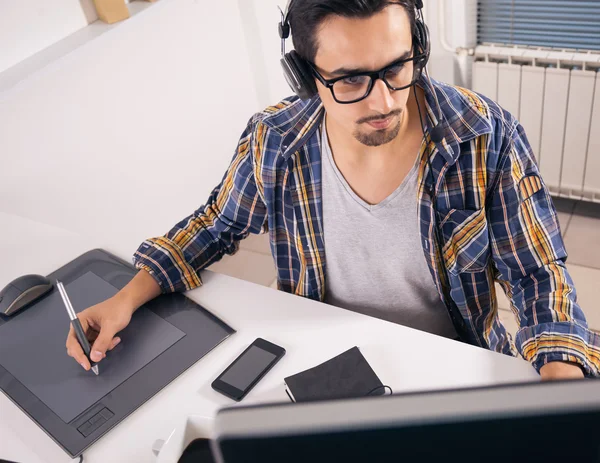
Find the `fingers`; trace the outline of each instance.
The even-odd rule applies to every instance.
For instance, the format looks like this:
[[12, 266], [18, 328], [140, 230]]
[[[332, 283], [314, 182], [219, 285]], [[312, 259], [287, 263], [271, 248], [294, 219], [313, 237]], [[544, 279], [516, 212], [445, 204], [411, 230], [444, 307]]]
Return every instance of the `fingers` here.
[[102, 327], [98, 336], [93, 345], [90, 357], [92, 361], [97, 362], [101, 361], [104, 358], [107, 351], [110, 350], [116, 346], [120, 340], [119, 338], [114, 338], [115, 333], [116, 335], [116, 330], [112, 329], [112, 326], [108, 324]]
[[109, 351], [113, 349], [120, 343], [121, 339], [118, 337], [114, 337], [111, 343], [111, 344], [108, 349]]
[[99, 331], [92, 330], [88, 330], [88, 331], [86, 334], [86, 336], [91, 346], [95, 341], [96, 340], [99, 333]]
[[101, 328], [100, 324], [96, 321], [94, 319], [90, 319], [89, 321], [88, 319], [89, 327], [96, 332], [99, 332]]
[[[101, 327], [99, 323], [85, 317], [78, 316], [80, 320], [82, 327], [89, 341], [92, 346], [90, 356], [92, 362], [98, 362], [106, 357], [106, 352], [112, 350], [120, 343], [121, 339], [115, 336], [117, 330], [113, 326], [110, 322]], [[70, 325], [66, 343], [67, 354], [75, 359], [86, 371], [90, 370], [91, 366], [90, 362], [80, 345], [74, 330]]]
[[[78, 341], [72, 326], [70, 326], [66, 344], [67, 354], [72, 357], [87, 371], [89, 370], [91, 366]], [[84, 322], [82, 320], [82, 326], [85, 330]]]

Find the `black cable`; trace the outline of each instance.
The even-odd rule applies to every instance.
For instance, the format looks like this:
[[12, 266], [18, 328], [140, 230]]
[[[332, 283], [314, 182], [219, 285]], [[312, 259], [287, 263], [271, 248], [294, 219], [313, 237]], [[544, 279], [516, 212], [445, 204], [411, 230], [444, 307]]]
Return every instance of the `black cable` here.
[[[436, 247], [441, 248], [441, 241], [439, 236], [439, 232], [437, 224], [437, 220], [435, 208], [436, 195], [435, 194], [435, 180], [433, 175], [433, 171], [431, 163], [431, 157], [432, 153], [430, 145], [431, 134], [428, 141], [427, 136], [428, 132], [426, 132], [419, 101], [416, 90], [416, 86], [413, 86], [413, 91], [418, 111], [420, 123], [427, 148], [427, 152], [426, 155], [430, 180], [430, 184], [428, 187], [425, 181], [425, 186], [427, 189], [434, 212], [434, 231], [436, 242]], [[443, 259], [443, 249], [438, 249], [441, 258]], [[447, 281], [450, 282], [447, 273], [445, 276]], [[438, 120], [438, 124], [442, 123]]]
[[[419, 118], [420, 123], [427, 148], [426, 153], [429, 172], [430, 181], [431, 185], [429, 186], [428, 191], [433, 206], [435, 206], [434, 179], [432, 171], [432, 167], [430, 158], [432, 153], [430, 146], [430, 140], [427, 139], [427, 134], [424, 123], [421, 110], [419, 101], [416, 90], [416, 86], [417, 85], [413, 86], [413, 91], [418, 110]], [[440, 123], [440, 121], [437, 122]]]
[[[433, 209], [433, 226], [435, 238], [435, 246], [442, 261], [441, 269], [446, 282], [450, 284], [449, 276], [446, 270], [442, 245], [443, 240], [440, 236], [440, 231], [438, 226], [435, 205], [436, 200], [435, 189], [435, 181], [433, 175], [433, 171], [431, 163], [431, 157], [432, 153], [430, 145], [432, 135], [430, 132], [429, 141], [427, 138], [419, 101], [417, 95], [416, 86], [412, 86], [419, 115], [419, 119], [427, 146], [427, 159], [430, 181], [429, 188], [425, 181], [425, 186], [430, 197], [431, 204]], [[467, 337], [464, 328], [459, 325], [459, 320], [462, 320], [462, 315], [449, 294], [445, 294], [444, 286], [442, 281], [441, 288], [448, 303], [448, 309], [452, 322], [461, 341], [466, 342]], [[439, 120], [437, 125], [434, 129], [441, 126], [441, 120]], [[438, 102], [438, 111], [441, 116], [441, 110]]]
[[[430, 184], [427, 189], [432, 205], [435, 209], [435, 189], [432, 165], [431, 164], [431, 157], [432, 153], [430, 145], [431, 138], [431, 134], [428, 140], [427, 137], [428, 133], [426, 131], [421, 110], [419, 101], [416, 90], [416, 85], [412, 87], [418, 111], [420, 124], [421, 126], [424, 139], [427, 146], [426, 153], [426, 157], [428, 165], [428, 171], [430, 179]], [[437, 220], [434, 226], [434, 231], [436, 234], [436, 239], [438, 238], [437, 233]], [[438, 124], [442, 123], [438, 120]], [[425, 184], [426, 188], [427, 186], [426, 182]]]
[[83, 453], [82, 455], [81, 453], [79, 463], [82, 463], [84, 459]]

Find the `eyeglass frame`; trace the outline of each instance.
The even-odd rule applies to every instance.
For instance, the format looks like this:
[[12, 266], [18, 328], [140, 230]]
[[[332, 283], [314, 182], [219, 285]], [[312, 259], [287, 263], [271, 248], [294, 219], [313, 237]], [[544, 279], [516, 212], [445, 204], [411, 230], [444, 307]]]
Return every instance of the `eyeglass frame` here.
[[[408, 58], [399, 59], [389, 64], [380, 70], [369, 72], [358, 72], [345, 75], [330, 79], [325, 79], [319, 72], [314, 64], [309, 61], [306, 61], [314, 76], [326, 87], [330, 90], [335, 101], [340, 104], [352, 104], [363, 100], [369, 96], [374, 86], [375, 81], [379, 79], [383, 81], [388, 88], [393, 91], [402, 90], [415, 85], [419, 78], [423, 68], [418, 71], [418, 75], [414, 77], [410, 84], [402, 87], [394, 87], [390, 85], [385, 78], [385, 73], [391, 68], [412, 61], [416, 63], [419, 61], [425, 62], [427, 57], [426, 53], [422, 53]], [[366, 76], [370, 77], [369, 87], [363, 96], [358, 99], [350, 101], [342, 101], [338, 100], [333, 89], [335, 83], [343, 79], [358, 76]], [[415, 68], [418, 65], [414, 64]]]

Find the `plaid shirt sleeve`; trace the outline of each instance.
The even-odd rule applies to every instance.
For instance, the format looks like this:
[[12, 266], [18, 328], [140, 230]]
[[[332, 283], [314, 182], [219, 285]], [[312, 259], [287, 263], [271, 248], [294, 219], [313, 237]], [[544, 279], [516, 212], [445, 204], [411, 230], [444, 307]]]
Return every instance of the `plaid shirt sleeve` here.
[[519, 353], [538, 370], [547, 363], [555, 361], [573, 362], [581, 366], [588, 376], [600, 376], [600, 337], [588, 329], [585, 316], [578, 304], [575, 287], [565, 265], [567, 255], [561, 234], [556, 212], [548, 191], [541, 177], [530, 146], [522, 126], [517, 123], [504, 142], [499, 161], [500, 169], [497, 181], [491, 196], [490, 216], [493, 259], [499, 274], [498, 280], [511, 301], [511, 306], [519, 324], [515, 342]]
[[266, 207], [259, 193], [255, 179], [253, 151], [255, 126], [253, 117], [249, 122], [240, 139], [232, 161], [221, 183], [213, 190], [206, 203], [192, 214], [179, 222], [164, 236], [145, 240], [133, 255], [135, 268], [147, 270], [158, 282], [163, 293], [190, 290], [203, 284], [198, 272], [222, 258], [224, 254], [233, 254], [239, 249], [239, 241], [252, 233], [260, 233], [264, 226], [266, 215]]

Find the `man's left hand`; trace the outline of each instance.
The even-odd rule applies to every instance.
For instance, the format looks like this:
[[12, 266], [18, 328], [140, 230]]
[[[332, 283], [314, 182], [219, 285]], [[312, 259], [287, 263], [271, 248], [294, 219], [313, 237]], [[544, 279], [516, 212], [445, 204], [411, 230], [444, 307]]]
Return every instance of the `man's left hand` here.
[[541, 379], [544, 381], [548, 380], [571, 379], [581, 379], [585, 377], [582, 369], [578, 365], [574, 363], [556, 361], [545, 364], [540, 370]]

